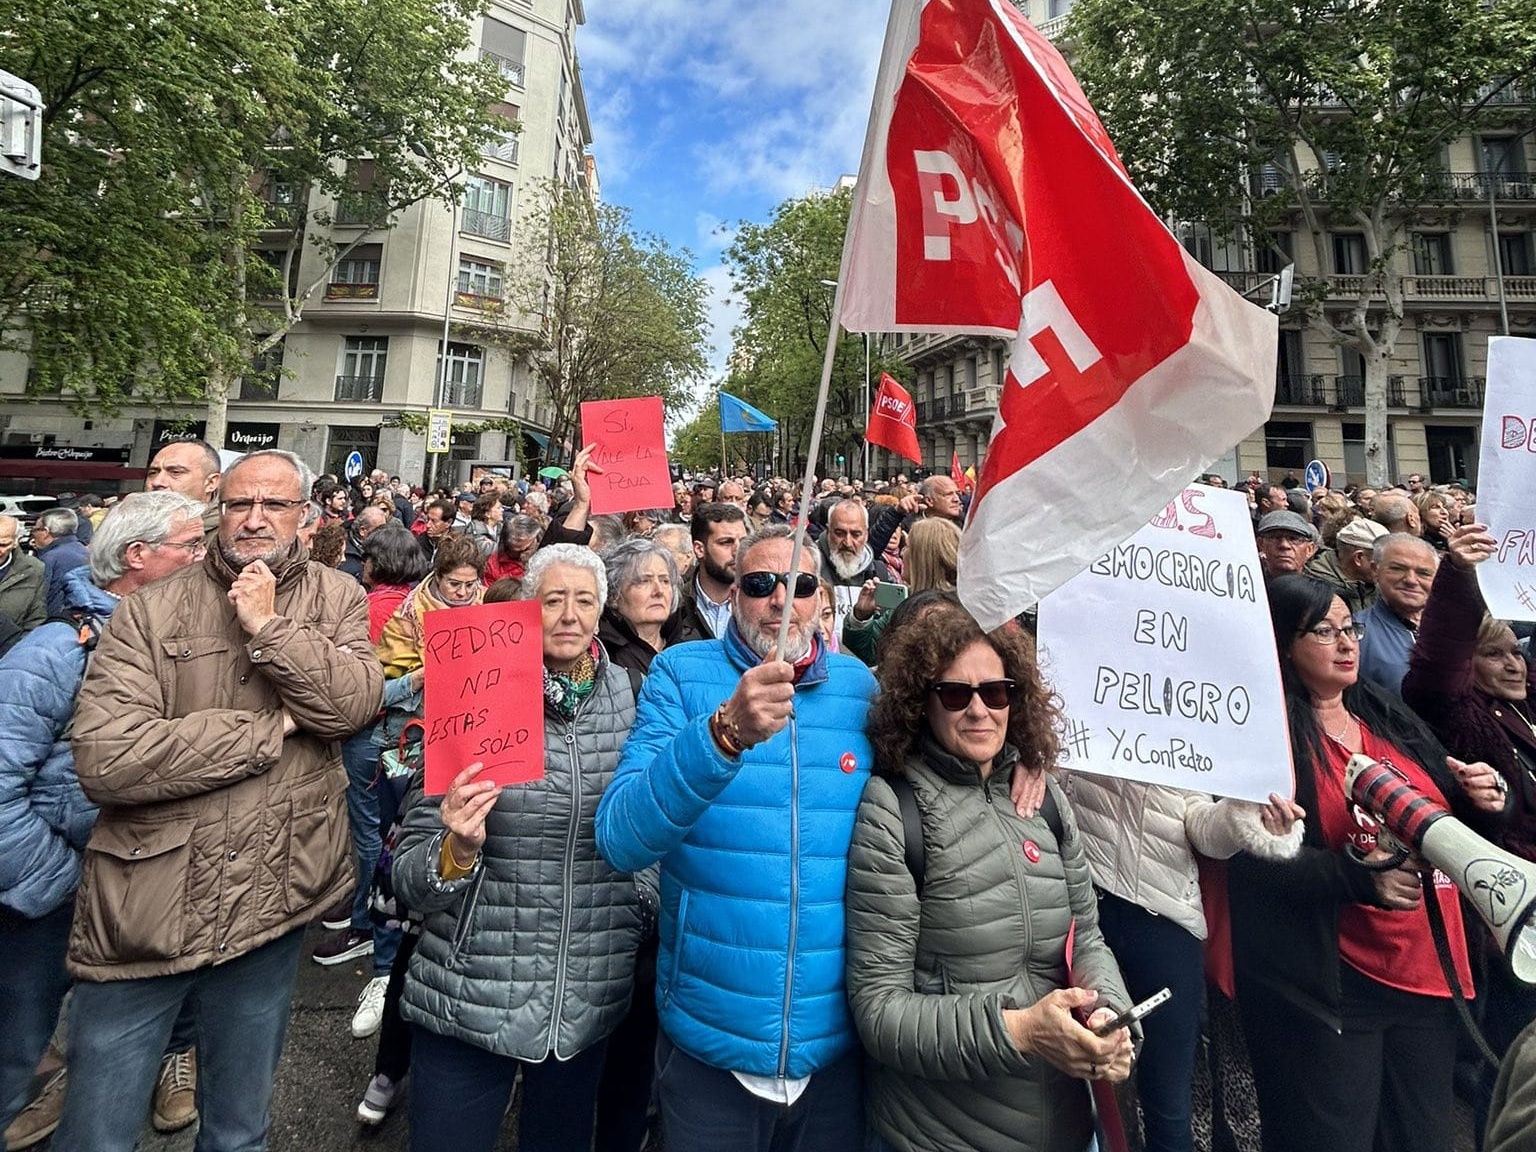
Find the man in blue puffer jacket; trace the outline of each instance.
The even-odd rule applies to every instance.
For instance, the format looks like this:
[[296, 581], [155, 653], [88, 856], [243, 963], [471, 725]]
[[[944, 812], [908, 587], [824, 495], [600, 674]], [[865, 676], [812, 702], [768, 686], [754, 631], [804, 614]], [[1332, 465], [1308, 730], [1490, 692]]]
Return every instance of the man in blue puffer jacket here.
[[72, 619], [49, 621], [35, 628], [0, 661], [0, 828], [0, 940], [5, 944], [5, 962], [0, 969], [0, 1132], [28, 1102], [34, 1069], [52, 1034], [68, 984], [64, 962], [84, 850], [97, 814], [76, 779], [69, 734], [92, 640], [123, 595], [199, 559], [204, 551], [200, 504], [175, 492], [155, 492], [126, 496], [103, 521], [93, 540], [89, 566], [65, 573], [62, 599]]
[[[732, 592], [732, 621], [723, 639], [668, 648], [654, 660], [639, 701], [636, 722], [597, 815], [598, 848], [615, 868], [631, 872], [660, 861], [661, 906], [657, 998], [661, 1029], [656, 1080], [667, 1152], [768, 1152], [792, 1146], [806, 1152], [858, 1149], [862, 1142], [861, 1055], [845, 997], [843, 892], [853, 819], [873, 755], [862, 728], [875, 685], [869, 670], [852, 658], [826, 652], [816, 634], [818, 551], [804, 547], [799, 577], [789, 577], [792, 544], [787, 526], [768, 526], [742, 540]], [[787, 604], [793, 618], [786, 660], [769, 660]]]

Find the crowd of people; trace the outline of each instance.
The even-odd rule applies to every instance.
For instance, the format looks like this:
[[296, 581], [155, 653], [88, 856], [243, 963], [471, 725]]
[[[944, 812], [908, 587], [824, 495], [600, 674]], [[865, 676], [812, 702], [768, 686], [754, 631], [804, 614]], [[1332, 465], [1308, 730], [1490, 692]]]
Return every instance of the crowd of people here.
[[[524, 1152], [636, 1152], [658, 1135], [669, 1152], [980, 1149], [1086, 1152], [1112, 1098], [1089, 1087], [1135, 1080], [1138, 1122], [1150, 1152], [1191, 1151], [1196, 1054], [1223, 1012], [1246, 1038], [1265, 1151], [1436, 1152], [1450, 1148], [1457, 1053], [1456, 992], [1473, 999], [1495, 1050], [1529, 1060], [1536, 993], [1515, 979], [1445, 876], [1377, 846], [1375, 822], [1347, 798], [1344, 765], [1364, 752], [1519, 856], [1536, 852], [1536, 729], [1524, 628], [1488, 619], [1474, 573], [1494, 548], [1466, 486], [1324, 491], [1246, 480], [1286, 698], [1297, 791], [1262, 805], [1059, 769], [1063, 708], [1037, 666], [1030, 618], [983, 633], [955, 595], [966, 495], [951, 476], [821, 481], [802, 527], [798, 484], [733, 475], [682, 478], [668, 506], [608, 517], [591, 512], [591, 451], [531, 481], [486, 474], [467, 489], [426, 493], [379, 472], [347, 484], [280, 450], [255, 451], [224, 467], [209, 445], [183, 440], [156, 453], [144, 492], [43, 513], [22, 550], [19, 523], [0, 516], [0, 936], [0, 1128], [7, 1148], [129, 1152], [147, 1119], [163, 1132], [200, 1122], [200, 1150], [262, 1149], [298, 966], [366, 964], [350, 1032], [375, 1044], [374, 1075], [349, 1107], [366, 1127], [404, 1110], [413, 1149], [492, 1149], [517, 1089]], [[531, 784], [500, 786], [460, 763], [441, 796], [424, 788], [425, 614], [512, 600], [539, 605], [542, 681], [501, 686], [543, 700], [545, 771]], [[1493, 1152], [1534, 1146], [1529, 1082], [1471, 1073]], [[1229, 940], [1230, 981], [1208, 982], [1215, 939]], [[1164, 987], [1173, 997], [1139, 1023], [1120, 1015]], [[1224, 869], [1223, 898], [1202, 887], [1210, 864]]]

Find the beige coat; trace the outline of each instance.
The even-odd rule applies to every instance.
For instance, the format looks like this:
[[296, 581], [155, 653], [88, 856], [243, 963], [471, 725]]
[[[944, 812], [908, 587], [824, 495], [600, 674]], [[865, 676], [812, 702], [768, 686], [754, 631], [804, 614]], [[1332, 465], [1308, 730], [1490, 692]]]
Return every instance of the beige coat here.
[[[365, 600], [356, 581], [308, 561], [297, 545], [277, 568], [276, 618], [252, 638], [244, 634], [226, 594], [234, 576], [218, 554], [134, 593], [121, 602], [101, 636], [80, 695], [73, 735], [76, 768], [84, 791], [102, 810], [86, 850], [68, 964], [75, 978], [97, 981], [146, 977], [186, 971], [236, 958], [312, 920], [317, 909], [344, 896], [353, 882], [340, 741], [367, 724], [381, 705], [382, 675], [369, 641]], [[284, 738], [280, 709], [287, 707], [300, 731]]]

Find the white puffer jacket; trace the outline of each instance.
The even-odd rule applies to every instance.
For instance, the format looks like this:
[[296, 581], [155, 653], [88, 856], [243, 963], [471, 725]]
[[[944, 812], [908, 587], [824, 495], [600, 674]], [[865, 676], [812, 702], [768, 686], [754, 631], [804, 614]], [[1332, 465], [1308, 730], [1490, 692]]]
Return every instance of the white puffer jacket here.
[[1246, 801], [1216, 800], [1205, 794], [1078, 772], [1062, 774], [1084, 839], [1084, 848], [1097, 887], [1173, 921], [1202, 941], [1207, 934], [1194, 852], [1213, 859], [1226, 859], [1245, 851], [1266, 860], [1291, 859], [1299, 849], [1303, 828], [1299, 820], [1285, 837], [1275, 837], [1265, 830], [1260, 819], [1260, 806]]

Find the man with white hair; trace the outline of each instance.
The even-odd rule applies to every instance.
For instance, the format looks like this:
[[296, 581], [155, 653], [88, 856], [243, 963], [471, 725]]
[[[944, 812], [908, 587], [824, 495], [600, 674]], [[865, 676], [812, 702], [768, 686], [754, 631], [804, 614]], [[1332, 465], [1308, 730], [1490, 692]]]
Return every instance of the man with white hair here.
[[396, 516], [406, 528], [412, 527], [416, 514], [408, 498], [392, 482], [390, 477], [384, 470], [375, 468], [370, 475], [371, 482], [374, 486], [375, 494], [388, 496], [393, 502]]
[[863, 504], [855, 499], [844, 499], [833, 504], [827, 515], [827, 530], [817, 543], [827, 563], [828, 577], [835, 590], [835, 635], [841, 635], [844, 620], [851, 610], [865, 582], [872, 579], [889, 582], [893, 579], [883, 560], [874, 553], [868, 542], [868, 514]]
[[34, 556], [43, 563], [46, 580], [46, 599], [48, 615], [62, 614], [64, 608], [64, 578], [73, 570], [84, 567], [88, 562], [88, 551], [76, 536], [78, 521], [77, 513], [69, 509], [57, 508], [42, 513], [33, 526], [32, 541]]
[[15, 517], [0, 514], [0, 614], [23, 631], [33, 629], [47, 618], [47, 574], [41, 561], [17, 548], [20, 524]]
[[20, 1114], [19, 1131], [6, 1132], [12, 1148], [45, 1138], [59, 1122], [66, 1074], [54, 1061], [35, 1100], [26, 1103], [33, 1070], [51, 1037], [69, 981], [65, 960], [83, 852], [96, 812], [77, 784], [68, 736], [93, 640], [124, 596], [199, 560], [205, 552], [199, 503], [177, 492], [131, 494], [116, 505], [95, 531], [89, 566], [66, 574], [64, 604], [75, 623], [59, 620], [41, 624], [0, 660], [0, 759], [0, 795], [15, 798], [0, 808], [0, 858], [25, 865], [5, 871], [0, 883], [0, 936], [6, 940], [6, 963], [0, 967], [0, 1069], [0, 1131], [5, 1131]]
[[68, 968], [75, 979], [68, 1048], [72, 1071], [54, 1152], [132, 1152], [168, 1038], [182, 1007], [191, 1002], [197, 1015], [200, 1147], [264, 1148], [270, 1121], [270, 1102], [306, 925], [351, 890], [351, 847], [339, 746], [378, 712], [384, 679], [369, 639], [366, 602], [355, 580], [310, 561], [296, 534], [311, 482], [310, 469], [292, 453], [266, 449], [242, 457], [222, 476], [219, 531], [207, 560], [154, 583], [119, 605], [103, 632], [80, 694], [72, 748], [81, 788], [102, 809], [90, 841], [92, 864], [79, 886]]
[[1416, 535], [1394, 533], [1379, 537], [1373, 545], [1378, 601], [1355, 619], [1366, 626], [1359, 645], [1359, 675], [1400, 696], [1419, 625], [1439, 563], [1439, 555], [1433, 546]]

